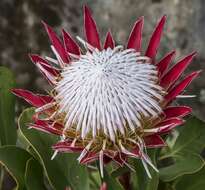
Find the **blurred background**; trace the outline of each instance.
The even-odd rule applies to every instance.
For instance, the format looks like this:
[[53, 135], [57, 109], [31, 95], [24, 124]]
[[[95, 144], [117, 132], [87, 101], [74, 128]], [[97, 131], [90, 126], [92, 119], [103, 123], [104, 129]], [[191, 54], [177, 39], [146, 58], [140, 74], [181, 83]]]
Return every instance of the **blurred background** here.
[[[157, 21], [162, 15], [166, 14], [168, 18], [158, 55], [158, 60], [167, 52], [175, 49], [177, 53], [175, 61], [182, 58], [185, 55], [193, 51], [197, 51], [198, 55], [185, 73], [188, 73], [194, 70], [205, 69], [205, 63], [205, 0], [86, 0], [28, 0], [0, 0], [0, 65], [8, 67], [15, 73], [18, 87], [24, 88], [38, 92], [45, 92], [49, 87], [47, 81], [42, 77], [37, 69], [31, 62], [28, 57], [28, 53], [36, 53], [42, 55], [50, 55], [52, 56], [47, 35], [41, 23], [42, 19], [52, 26], [59, 35], [61, 34], [61, 29], [64, 28], [74, 36], [78, 35], [83, 37], [82, 31], [83, 21], [82, 8], [83, 4], [87, 4], [91, 8], [101, 33], [101, 39], [104, 39], [106, 31], [110, 28], [118, 44], [125, 44], [132, 26], [137, 18], [141, 16], [145, 16], [145, 22], [143, 36], [144, 41], [143, 46], [145, 50], [149, 38]], [[198, 97], [181, 100], [180, 101], [192, 106], [195, 114], [201, 118], [205, 119], [205, 72], [202, 72], [199, 78], [195, 80], [185, 93], [190, 94], [194, 94]]]

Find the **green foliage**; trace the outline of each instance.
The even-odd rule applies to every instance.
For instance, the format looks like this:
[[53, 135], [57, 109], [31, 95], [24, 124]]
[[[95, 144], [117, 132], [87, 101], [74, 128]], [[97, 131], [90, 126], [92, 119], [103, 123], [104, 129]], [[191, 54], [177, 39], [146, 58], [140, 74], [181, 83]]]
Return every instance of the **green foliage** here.
[[28, 123], [32, 122], [31, 118], [34, 112], [35, 111], [31, 108], [23, 111], [23, 112], [19, 118], [19, 128], [22, 134], [38, 156], [38, 158], [43, 166], [50, 184], [54, 189], [59, 190], [64, 189], [68, 186], [71, 186], [73, 190], [89, 190], [89, 182], [87, 169], [83, 166], [78, 163], [76, 159], [76, 155], [70, 154], [58, 154], [55, 159], [51, 160], [53, 154], [52, 145], [56, 143], [58, 140], [56, 136], [37, 131], [38, 130], [28, 129]]
[[[151, 174], [152, 178], [150, 179], [147, 175], [143, 166], [140, 160], [133, 160], [136, 173], [133, 173], [133, 179], [132, 177], [134, 187], [136, 187], [133, 189], [142, 190], [140, 189], [147, 190], [156, 190], [158, 189], [159, 177], [158, 173], [151, 168], [149, 168], [149, 170]], [[157, 150], [155, 149], [151, 150], [149, 150], [149, 155], [155, 165], [156, 165], [157, 154]]]
[[14, 120], [15, 114], [15, 98], [13, 94], [12, 95], [10, 90], [15, 87], [15, 82], [13, 74], [6, 68], [4, 67], [0, 67], [0, 139], [1, 145], [12, 145], [16, 143], [16, 139], [17, 135], [16, 133]]
[[25, 175], [27, 161], [33, 157], [26, 151], [20, 148], [16, 147], [12, 145], [7, 145], [9, 146], [4, 146], [0, 148], [0, 161], [2, 165], [6, 167], [7, 171], [9, 172], [16, 182], [17, 184], [17, 189], [22, 190], [26, 190], [25, 186], [24, 173]]
[[196, 173], [187, 175], [185, 175], [182, 177], [180, 179], [176, 184], [175, 187], [176, 190], [183, 190], [181, 189], [188, 190], [204, 190], [205, 184], [205, 168], [204, 166], [201, 170]]
[[205, 147], [205, 123], [195, 117], [191, 117], [186, 123], [179, 131], [179, 135], [173, 147], [168, 148], [167, 153], [160, 158], [163, 159], [172, 159], [173, 163], [173, 164], [170, 165], [161, 169], [160, 170], [160, 178], [164, 181], [171, 181], [178, 177], [179, 177], [185, 174], [189, 174], [194, 173], [201, 169], [204, 165], [204, 161], [200, 154]]
[[123, 188], [119, 182], [113, 177], [105, 170], [104, 173], [104, 179], [107, 184], [108, 188], [108, 190], [123, 190]]
[[44, 178], [43, 173], [43, 169], [39, 162], [35, 160], [33, 159], [35, 158], [31, 158], [27, 161], [26, 165], [25, 178], [25, 183], [27, 190], [45, 190]]

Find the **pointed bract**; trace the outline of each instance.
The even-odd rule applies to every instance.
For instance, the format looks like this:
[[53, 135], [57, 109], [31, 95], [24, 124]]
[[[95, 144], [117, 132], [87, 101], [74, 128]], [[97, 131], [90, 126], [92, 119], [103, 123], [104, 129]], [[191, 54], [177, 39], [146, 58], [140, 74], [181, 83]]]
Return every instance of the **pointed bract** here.
[[[59, 71], [53, 67], [47, 62], [49, 61], [47, 61], [38, 55], [33, 54], [29, 54], [30, 59], [31, 57], [32, 62], [38, 66], [37, 64], [39, 64], [50, 74], [54, 76], [55, 76], [59, 75]], [[40, 67], [39, 69], [42, 71]], [[44, 74], [46, 74], [45, 72]]]
[[167, 102], [168, 103], [174, 99], [176, 98], [176, 96], [183, 92], [184, 89], [190, 84], [193, 79], [197, 77], [200, 72], [199, 70], [198, 72], [194, 72], [189, 75], [182, 81], [177, 85], [171, 89], [165, 97], [165, 99]]
[[144, 139], [144, 140], [146, 147], [151, 148], [162, 147], [166, 146], [166, 145], [162, 138], [158, 135], [148, 135], [150, 136], [146, 136]]
[[72, 145], [72, 142], [64, 141], [63, 142], [59, 142], [52, 146], [54, 150], [56, 150], [60, 152], [72, 152], [70, 153], [76, 152], [80, 152], [84, 149], [83, 147], [75, 146]]
[[162, 134], [167, 133], [171, 130], [178, 126], [183, 124], [184, 122], [181, 118], [173, 117], [172, 118], [168, 118], [159, 123], [156, 127], [157, 131], [156, 134]]
[[62, 31], [64, 42], [65, 47], [68, 52], [73, 54], [80, 55], [80, 48], [77, 43], [73, 40], [69, 33], [68, 33], [64, 30], [62, 30]]
[[90, 11], [87, 6], [84, 6], [84, 31], [86, 36], [87, 42], [91, 45], [96, 48], [101, 49], [99, 34], [97, 28], [96, 24], [94, 20], [91, 15]]
[[98, 160], [99, 155], [97, 153], [93, 152], [89, 152], [81, 159], [80, 163], [83, 164], [88, 164], [93, 162], [97, 160]]
[[43, 24], [48, 34], [50, 40], [55, 49], [61, 58], [64, 63], [69, 63], [70, 59], [67, 53], [66, 52], [66, 51], [60, 40], [56, 34], [53, 30], [49, 25], [42, 21]]
[[131, 48], [137, 50], [135, 51], [139, 52], [141, 48], [142, 38], [142, 33], [144, 21], [144, 17], [141, 17], [140, 19], [136, 21], [132, 30], [129, 37], [127, 45], [127, 48]]
[[177, 117], [183, 117], [187, 115], [192, 112], [192, 109], [190, 107], [184, 106], [171, 106], [169, 107], [164, 110], [164, 115], [165, 113], [166, 118]]
[[176, 52], [174, 51], [173, 51], [169, 53], [164, 57], [163, 57], [159, 63], [157, 65], [158, 70], [159, 74], [160, 77], [164, 75], [163, 74], [167, 71], [167, 69], [173, 59], [174, 55], [175, 57]]
[[168, 88], [176, 82], [187, 67], [189, 65], [196, 54], [196, 52], [194, 52], [192, 53], [181, 60], [177, 63], [169, 70], [167, 74], [165, 74], [160, 83], [161, 86], [165, 88]]
[[148, 47], [146, 51], [145, 55], [153, 59], [154, 59], [157, 53], [157, 52], [159, 45], [160, 41], [164, 26], [166, 20], [166, 16], [163, 16], [157, 25], [153, 33], [149, 42]]
[[115, 43], [111, 33], [110, 31], [108, 32], [107, 32], [104, 45], [104, 49], [107, 49], [109, 46], [112, 50], [115, 46]]
[[25, 100], [30, 104], [35, 107], [40, 107], [44, 105], [53, 101], [53, 98], [49, 96], [41, 95], [37, 94], [33, 94], [33, 93], [27, 90], [19, 89], [12, 89], [12, 93], [13, 93], [17, 96], [24, 99]]
[[45, 123], [40, 123], [38, 124], [30, 124], [29, 127], [43, 132], [51, 134], [60, 135], [63, 133], [61, 131], [50, 126], [46, 126], [48, 125]]

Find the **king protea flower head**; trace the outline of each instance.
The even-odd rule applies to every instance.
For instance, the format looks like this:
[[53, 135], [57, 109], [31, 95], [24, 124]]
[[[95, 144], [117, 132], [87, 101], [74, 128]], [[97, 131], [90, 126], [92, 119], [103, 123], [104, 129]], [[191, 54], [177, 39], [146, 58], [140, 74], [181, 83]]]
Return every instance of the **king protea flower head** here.
[[99, 160], [101, 172], [103, 176], [103, 164], [112, 160], [121, 166], [126, 165], [131, 167], [128, 163], [128, 157], [133, 157], [141, 160], [148, 175], [150, 176], [147, 164], [157, 170], [146, 153], [146, 148], [155, 148], [165, 146], [165, 143], [161, 137], [161, 135], [168, 133], [175, 127], [183, 123], [183, 117], [191, 112], [191, 108], [184, 106], [171, 106], [172, 102], [178, 97], [182, 97], [185, 95], [180, 95], [190, 83], [200, 73], [197, 71], [189, 74], [178, 83], [178, 80], [195, 55], [195, 53], [192, 53], [182, 59], [169, 69], [169, 66], [175, 54], [175, 50], [169, 53], [159, 61], [155, 60], [166, 18], [164, 15], [157, 25], [150, 39], [147, 50], [143, 53], [141, 52], [142, 30], [144, 21], [143, 17], [136, 21], [130, 35], [126, 46], [116, 45], [110, 31], [106, 35], [105, 41], [102, 46], [99, 36], [96, 24], [89, 10], [85, 5], [84, 10], [84, 26], [85, 40], [79, 37], [77, 39], [81, 45], [82, 49], [64, 29], [62, 32], [63, 38], [63, 42], [59, 39], [50, 26], [43, 22], [51, 42], [51, 48], [56, 58], [45, 57], [45, 59], [37, 55], [30, 55], [31, 59], [53, 87], [49, 95], [34, 94], [29, 91], [20, 89], [14, 89], [13, 93], [24, 99], [36, 108], [33, 118], [34, 122], [30, 127], [60, 136], [60, 141], [52, 147], [57, 152], [79, 152], [79, 162], [83, 164], [89, 164], [96, 160]]

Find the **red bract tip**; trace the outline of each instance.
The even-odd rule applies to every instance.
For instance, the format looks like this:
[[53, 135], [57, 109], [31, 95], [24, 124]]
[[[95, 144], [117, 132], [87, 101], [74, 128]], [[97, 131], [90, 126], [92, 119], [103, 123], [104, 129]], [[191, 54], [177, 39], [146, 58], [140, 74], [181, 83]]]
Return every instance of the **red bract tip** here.
[[90, 11], [87, 6], [84, 6], [84, 31], [86, 36], [87, 42], [91, 45], [96, 48], [101, 49], [100, 41], [99, 36], [99, 35], [96, 23], [92, 17]]
[[127, 45], [127, 48], [131, 48], [136, 50], [137, 52], [140, 51], [141, 47], [142, 35], [143, 26], [144, 22], [144, 17], [141, 17], [140, 19], [136, 21], [132, 30], [129, 37]]
[[[40, 64], [44, 70], [44, 72], [48, 72], [50, 74], [54, 76], [57, 76], [59, 73], [57, 69], [56, 69], [47, 62], [49, 61], [47, 61], [38, 55], [34, 54], [29, 54], [29, 56], [32, 62], [38, 66], [37, 64]], [[39, 69], [41, 69], [40, 67]]]
[[177, 96], [191, 83], [193, 79], [197, 77], [201, 71], [197, 71], [195, 72], [194, 72], [190, 74], [182, 81], [177, 85], [171, 89], [165, 97], [166, 101], [169, 103], [171, 101]]
[[111, 32], [109, 32], [111, 31], [107, 32], [104, 45], [104, 49], [107, 49], [109, 46], [112, 50], [114, 48], [115, 44], [115, 43], [112, 36]]
[[40, 71], [51, 84], [53, 84], [55, 82], [55, 78], [59, 75], [59, 71], [54, 67], [52, 66], [45, 60], [39, 56], [38, 55], [30, 54], [29, 56], [34, 64], [38, 67]]
[[11, 89], [12, 93], [21, 98], [22, 98], [27, 101], [27, 102], [33, 106], [38, 107], [40, 107], [46, 104], [51, 102], [53, 99], [52, 97], [43, 95], [35, 94], [34, 94], [31, 92], [27, 90], [19, 89]]
[[172, 118], [168, 118], [164, 120], [158, 124], [157, 123], [156, 129], [158, 129], [157, 134], [163, 134], [167, 133], [171, 130], [178, 126], [183, 124], [184, 122], [181, 118], [173, 117]]
[[166, 145], [163, 139], [158, 135], [157, 135], [153, 134], [155, 135], [150, 135], [145, 137], [144, 140], [146, 147], [151, 148], [163, 147], [166, 146]]
[[176, 51], [173, 51], [169, 53], [163, 58], [162, 59], [157, 65], [158, 70], [160, 78], [162, 75], [163, 77], [163, 75], [166, 71], [169, 65], [173, 59], [176, 53]]
[[177, 117], [183, 117], [187, 115], [192, 112], [192, 109], [190, 107], [184, 106], [172, 106], [170, 107], [169, 107], [164, 110], [164, 115], [165, 113], [166, 118]]
[[147, 49], [145, 55], [153, 59], [154, 59], [157, 53], [157, 52], [159, 45], [161, 37], [165, 22], [166, 22], [166, 16], [163, 16], [157, 25], [152, 35]]
[[165, 88], [168, 88], [175, 83], [187, 67], [189, 65], [196, 54], [196, 52], [194, 52], [190, 54], [184, 58], [174, 65], [162, 79], [160, 83], [161, 86]]
[[62, 31], [64, 42], [65, 47], [68, 52], [73, 54], [80, 55], [80, 48], [76, 42], [72, 39], [69, 33], [68, 33], [63, 29]]
[[65, 50], [65, 49], [60, 40], [57, 36], [56, 34], [50, 26], [43, 21], [42, 22], [48, 34], [50, 40], [55, 49], [64, 63], [69, 63], [70, 59], [68, 55]]

